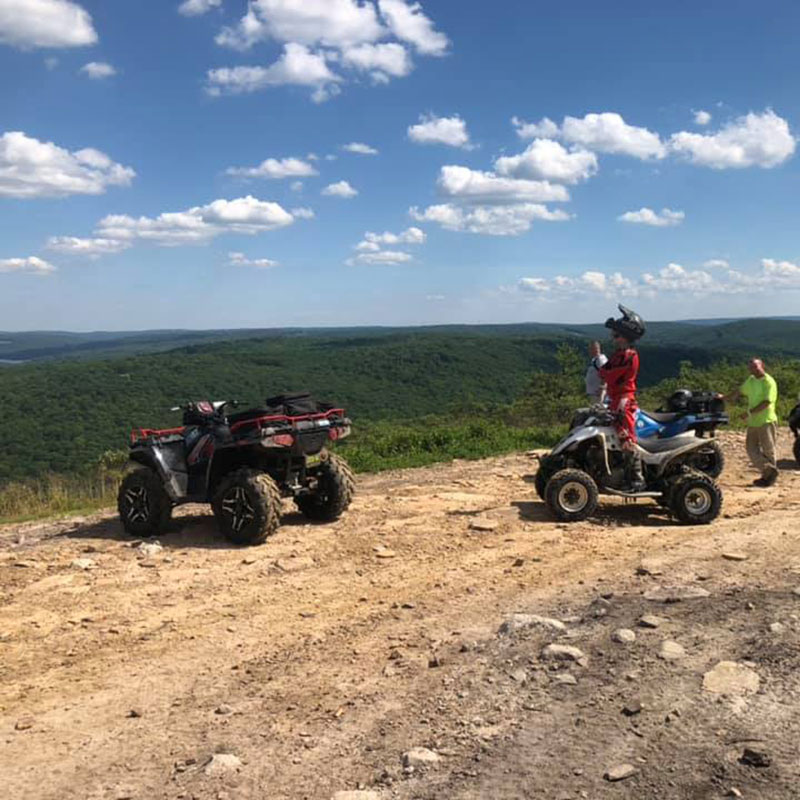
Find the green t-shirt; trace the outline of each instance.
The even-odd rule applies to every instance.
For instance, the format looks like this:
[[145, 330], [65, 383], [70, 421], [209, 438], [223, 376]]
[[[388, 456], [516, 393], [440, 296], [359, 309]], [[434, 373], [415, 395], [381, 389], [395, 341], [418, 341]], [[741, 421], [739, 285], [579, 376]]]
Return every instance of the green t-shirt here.
[[776, 408], [778, 395], [776, 382], [770, 375], [766, 374], [763, 378], [759, 379], [753, 376], [749, 376], [740, 389], [741, 393], [747, 398], [747, 406], [749, 410], [759, 405], [765, 401], [769, 401], [769, 406], [761, 411], [748, 417], [747, 427], [755, 427], [778, 422]]

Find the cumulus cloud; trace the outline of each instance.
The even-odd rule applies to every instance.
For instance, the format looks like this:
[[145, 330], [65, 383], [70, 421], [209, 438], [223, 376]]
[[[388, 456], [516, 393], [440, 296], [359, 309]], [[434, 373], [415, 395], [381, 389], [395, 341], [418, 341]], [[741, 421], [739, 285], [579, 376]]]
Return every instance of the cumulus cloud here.
[[208, 12], [214, 8], [218, 8], [222, 6], [222, 0], [184, 0], [178, 8], [178, 12], [185, 16], [199, 16]]
[[637, 211], [628, 211], [619, 216], [617, 220], [629, 223], [640, 224], [656, 227], [669, 227], [678, 225], [685, 219], [685, 213], [682, 211], [675, 211], [665, 208], [659, 213], [647, 207], [643, 207]]
[[545, 205], [534, 203], [525, 203], [495, 206], [480, 205], [466, 209], [450, 203], [427, 206], [424, 210], [413, 206], [409, 211], [410, 216], [417, 221], [435, 223], [447, 230], [497, 236], [513, 236], [527, 232], [534, 221], [564, 221], [570, 219], [570, 215], [564, 211], [548, 209]]
[[347, 199], [352, 198], [358, 195], [358, 191], [354, 188], [345, 180], [341, 180], [330, 184], [323, 189], [321, 193], [326, 196], [333, 196]]
[[440, 56], [445, 54], [449, 45], [449, 41], [446, 35], [435, 30], [434, 23], [423, 13], [421, 3], [415, 2], [410, 4], [402, 0], [378, 0], [379, 8], [391, 31], [397, 38], [414, 46], [418, 52], [425, 55]]
[[380, 250], [371, 252], [361, 252], [354, 258], [347, 259], [346, 263], [349, 267], [358, 264], [383, 265], [394, 265], [406, 263], [412, 260], [412, 255], [401, 251]]
[[111, 64], [104, 62], [93, 62], [86, 63], [79, 71], [91, 79], [98, 80], [108, 78], [116, 75], [116, 70]]
[[800, 286], [800, 265], [794, 263], [789, 261], [777, 261], [773, 259], [766, 258], [761, 260], [761, 264], [764, 275], [769, 278], [786, 279], [797, 282]]
[[376, 82], [386, 82], [391, 77], [404, 77], [412, 71], [413, 65], [407, 50], [400, 44], [391, 42], [378, 44], [366, 43], [344, 48], [341, 53], [341, 63], [346, 67], [369, 73]]
[[470, 140], [465, 121], [457, 115], [450, 117], [438, 117], [432, 114], [420, 115], [420, 123], [408, 127], [407, 134], [409, 139], [418, 144], [443, 144], [449, 146], [467, 149], [471, 147]]
[[60, 197], [78, 194], [96, 195], [104, 193], [109, 186], [128, 186], [136, 175], [133, 169], [117, 163], [99, 150], [87, 148], [71, 152], [50, 142], [42, 142], [19, 131], [11, 131], [0, 136], [0, 195], [19, 198]]
[[106, 238], [83, 238], [68, 236], [49, 237], [46, 245], [47, 249], [75, 256], [80, 256], [95, 259], [101, 256], [120, 252], [130, 247], [132, 242]]
[[383, 245], [395, 246], [401, 244], [423, 244], [427, 237], [424, 231], [417, 227], [412, 226], [398, 234], [387, 232], [380, 234], [372, 232], [366, 232], [362, 241], [353, 248], [361, 252], [378, 252]]
[[659, 135], [645, 128], [628, 124], [620, 114], [613, 112], [590, 113], [581, 118], [566, 116], [560, 126], [546, 117], [538, 123], [527, 123], [515, 117], [511, 120], [521, 138], [560, 138], [569, 143], [582, 146], [586, 149], [598, 152], [627, 155], [643, 160], [664, 158], [667, 151]]
[[244, 253], [238, 252], [228, 252], [229, 266], [246, 266], [260, 268], [264, 269], [278, 266], [279, 262], [270, 259], [262, 258], [252, 259], [247, 257]]
[[356, 142], [352, 142], [342, 146], [342, 150], [352, 153], [364, 155], [377, 155], [379, 151], [375, 148], [364, 143]]
[[694, 123], [700, 126], [704, 126], [710, 123], [712, 116], [710, 112], [703, 110], [699, 110], [694, 112]]
[[588, 179], [597, 172], [598, 164], [596, 155], [590, 151], [579, 148], [567, 150], [558, 142], [551, 139], [540, 139], [536, 138], [522, 154], [501, 157], [495, 160], [495, 170], [501, 175], [522, 178], [543, 179], [572, 184]]
[[705, 261], [702, 266], [707, 269], [729, 269], [730, 265], [728, 261], [724, 259], [710, 259]]
[[563, 296], [582, 294], [618, 296], [627, 296], [635, 292], [634, 282], [619, 272], [609, 274], [593, 270], [588, 270], [575, 277], [558, 275], [551, 279], [536, 277], [525, 277], [518, 280], [517, 288], [523, 292], [550, 296], [554, 295]]
[[480, 171], [457, 165], [446, 165], [441, 168], [437, 184], [440, 194], [447, 198], [470, 204], [508, 204], [530, 202], [569, 201], [569, 192], [563, 185], [542, 181], [517, 178], [501, 177], [493, 173]]
[[772, 168], [786, 161], [795, 152], [796, 142], [789, 128], [788, 122], [769, 109], [760, 114], [751, 112], [728, 123], [713, 134], [702, 134], [684, 131], [673, 134], [669, 141], [670, 150], [694, 164], [719, 169], [753, 167]]
[[268, 158], [255, 167], [229, 167], [225, 173], [232, 176], [250, 178], [281, 179], [292, 177], [307, 177], [317, 175], [317, 171], [312, 164], [295, 157], [288, 157], [282, 159]]
[[296, 208], [292, 208], [291, 211], [292, 216], [296, 219], [312, 219], [316, 216], [312, 209], [305, 207], [298, 207]]
[[343, 79], [330, 70], [324, 56], [310, 51], [308, 47], [302, 44], [289, 42], [285, 45], [282, 56], [269, 67], [251, 66], [226, 67], [209, 70], [207, 76], [207, 90], [211, 95], [248, 93], [275, 86], [294, 85], [315, 88], [311, 98], [320, 102], [338, 91], [337, 84]]
[[50, 274], [56, 271], [56, 267], [48, 262], [36, 256], [28, 256], [30, 257], [10, 258], [0, 259], [0, 273], [5, 272], [26, 272], [42, 276]]
[[22, 49], [47, 48], [62, 48], [86, 46], [94, 44], [99, 40], [89, 14], [82, 6], [70, 0], [0, 0], [0, 42]]
[[249, 195], [231, 200], [219, 199], [204, 206], [197, 206], [184, 211], [163, 213], [154, 218], [143, 216], [137, 218], [127, 215], [108, 215], [97, 224], [96, 232], [99, 237], [121, 241], [148, 241], [164, 246], [206, 243], [216, 236], [226, 233], [255, 234], [287, 226], [295, 222], [295, 217], [276, 202], [262, 201]]

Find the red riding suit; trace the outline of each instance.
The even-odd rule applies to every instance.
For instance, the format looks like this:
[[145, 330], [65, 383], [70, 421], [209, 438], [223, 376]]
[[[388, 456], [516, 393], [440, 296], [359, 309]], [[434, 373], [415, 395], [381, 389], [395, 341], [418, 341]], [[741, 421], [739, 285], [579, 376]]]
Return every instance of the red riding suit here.
[[601, 377], [606, 383], [609, 398], [610, 410], [616, 414], [617, 421], [615, 427], [623, 445], [637, 443], [636, 426], [636, 413], [638, 406], [636, 401], [637, 379], [639, 368], [639, 353], [633, 348], [629, 347], [622, 350], [617, 350], [599, 371]]

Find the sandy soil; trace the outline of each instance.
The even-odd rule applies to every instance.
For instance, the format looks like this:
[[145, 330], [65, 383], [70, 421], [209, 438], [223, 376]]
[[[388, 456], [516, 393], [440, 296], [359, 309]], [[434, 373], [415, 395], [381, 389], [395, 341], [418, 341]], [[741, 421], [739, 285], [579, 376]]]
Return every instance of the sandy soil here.
[[[0, 529], [0, 783], [8, 800], [104, 800], [329, 798], [345, 790], [362, 790], [342, 798], [550, 798], [800, 798], [800, 479], [784, 432], [781, 481], [771, 490], [752, 489], [740, 434], [725, 435], [724, 516], [708, 527], [675, 525], [655, 504], [606, 501], [594, 520], [569, 526], [552, 522], [532, 489], [533, 460], [522, 455], [362, 477], [357, 499], [347, 516], [333, 525], [309, 525], [287, 506], [283, 527], [265, 546], [247, 549], [232, 547], [219, 536], [205, 507], [182, 508], [159, 553], [147, 554], [125, 536], [112, 514]], [[719, 694], [703, 689], [703, 676], [721, 661], [737, 662], [750, 683]], [[549, 659], [542, 648], [551, 643], [580, 648], [580, 663]], [[497, 629], [517, 612], [557, 619], [563, 631], [525, 617], [507, 634]], [[404, 752], [427, 747], [430, 763], [403, 765]], [[615, 783], [603, 776], [625, 763], [634, 774]], [[660, 656], [664, 640], [684, 648], [673, 661]], [[635, 642], [617, 643], [611, 635], [620, 627], [635, 632]], [[705, 596], [673, 602], [658, 601], [690, 589]], [[644, 614], [661, 616], [657, 629], [640, 626]], [[758, 754], [740, 762], [746, 747]]]

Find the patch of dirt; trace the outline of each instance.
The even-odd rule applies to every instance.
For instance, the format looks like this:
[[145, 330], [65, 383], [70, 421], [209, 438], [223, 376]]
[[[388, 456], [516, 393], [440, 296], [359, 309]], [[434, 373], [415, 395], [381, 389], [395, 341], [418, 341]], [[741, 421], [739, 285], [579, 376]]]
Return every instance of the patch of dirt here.
[[[219, 535], [205, 507], [182, 507], [159, 552], [141, 553], [111, 514], [0, 528], [0, 742], [4, 795], [15, 800], [202, 800], [330, 798], [338, 791], [364, 789], [379, 798], [550, 798], [726, 798], [797, 799], [800, 678], [800, 472], [791, 465], [788, 435], [780, 442], [785, 468], [773, 489], [753, 489], [741, 434], [726, 434], [723, 517], [709, 527], [678, 526], [655, 505], [605, 499], [595, 519], [571, 525], [553, 523], [529, 482], [536, 462], [522, 455], [361, 477], [357, 499], [345, 519], [330, 525], [308, 524], [288, 507], [279, 534], [258, 548], [233, 548]], [[703, 690], [703, 675], [722, 661], [736, 662], [759, 675], [758, 691], [724, 696]], [[661, 587], [704, 588], [709, 596], [669, 603], [646, 600], [645, 593]], [[501, 623], [515, 613], [560, 619], [566, 631], [537, 623], [498, 634]], [[581, 649], [584, 663], [546, 658], [542, 651], [550, 642]], [[428, 766], [403, 767], [402, 754], [419, 746], [441, 756]], [[686, 654], [672, 661], [659, 657], [664, 640], [680, 644]], [[610, 783], [603, 775], [628, 763], [633, 775]], [[611, 635], [621, 627], [635, 631], [636, 641], [618, 644]], [[637, 623], [646, 614], [662, 617], [655, 629]], [[741, 760], [746, 747], [764, 757]]]

